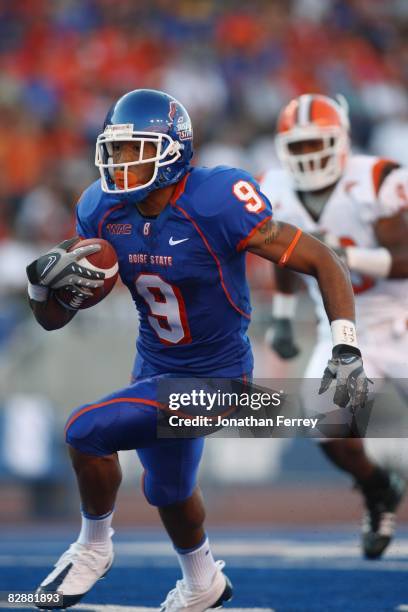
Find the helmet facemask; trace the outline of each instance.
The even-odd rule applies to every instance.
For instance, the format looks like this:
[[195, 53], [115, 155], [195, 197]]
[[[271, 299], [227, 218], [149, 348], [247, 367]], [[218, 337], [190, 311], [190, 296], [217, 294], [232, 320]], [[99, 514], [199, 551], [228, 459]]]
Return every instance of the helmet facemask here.
[[[276, 143], [278, 156], [281, 162], [292, 176], [297, 190], [302, 191], [316, 191], [334, 184], [340, 177], [344, 170], [349, 148], [349, 140], [347, 130], [339, 126], [325, 127], [310, 126], [299, 126], [287, 132], [279, 133], [276, 137]], [[316, 141], [322, 144], [315, 151], [304, 153], [293, 152], [293, 145], [307, 141]]]
[[[113, 125], [107, 125], [103, 133], [98, 136], [96, 143], [95, 164], [100, 172], [102, 190], [107, 193], [112, 193], [116, 194], [138, 192], [145, 190], [149, 191], [160, 188], [160, 169], [176, 162], [181, 156], [182, 144], [174, 140], [167, 134], [163, 133], [134, 131], [133, 124], [117, 124]], [[138, 159], [128, 162], [113, 163], [113, 142], [135, 142], [140, 144]], [[153, 173], [149, 180], [142, 184], [133, 185], [134, 181], [132, 169], [142, 164], [154, 164]], [[145, 157], [145, 143], [153, 143], [156, 155]], [[120, 180], [117, 179], [120, 172]]]

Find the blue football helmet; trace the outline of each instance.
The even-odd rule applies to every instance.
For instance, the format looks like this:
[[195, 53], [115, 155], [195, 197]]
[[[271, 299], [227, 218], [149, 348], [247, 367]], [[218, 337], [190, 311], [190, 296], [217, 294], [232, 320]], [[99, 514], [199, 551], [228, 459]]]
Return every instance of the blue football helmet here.
[[[103, 133], [97, 137], [95, 163], [101, 173], [101, 185], [104, 192], [117, 194], [133, 192], [135, 201], [141, 201], [152, 191], [177, 183], [187, 173], [193, 152], [192, 142], [193, 134], [190, 117], [183, 105], [171, 96], [161, 91], [142, 89], [129, 92], [119, 99], [110, 109], [105, 119]], [[125, 163], [113, 163], [113, 142], [133, 141], [141, 144], [138, 160]], [[154, 171], [148, 182], [133, 186], [128, 172], [130, 167], [154, 162]], [[156, 152], [154, 156], [144, 157], [144, 143], [154, 143]], [[114, 176], [119, 171], [123, 179], [115, 183]]]

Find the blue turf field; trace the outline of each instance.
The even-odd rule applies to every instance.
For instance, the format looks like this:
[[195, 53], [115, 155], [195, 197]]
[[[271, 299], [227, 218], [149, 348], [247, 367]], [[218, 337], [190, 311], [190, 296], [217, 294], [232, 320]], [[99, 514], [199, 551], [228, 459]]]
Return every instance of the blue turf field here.
[[[258, 608], [280, 612], [355, 612], [379, 612], [395, 610], [408, 610], [408, 532], [400, 529], [399, 534], [384, 560], [373, 562], [361, 560], [356, 534], [350, 530], [316, 529], [311, 530], [248, 531], [231, 532], [212, 530], [211, 539], [216, 558], [223, 558], [227, 563], [227, 572], [235, 587], [235, 597], [228, 605], [228, 609], [247, 608]], [[140, 612], [147, 607], [156, 609], [179, 575], [175, 558], [166, 539], [156, 532], [119, 531], [115, 536], [116, 562], [106, 579], [100, 581], [82, 603], [71, 609], [78, 612]], [[35, 530], [0, 530], [0, 591], [32, 591], [50, 569], [58, 556], [76, 535], [74, 530]], [[1, 606], [0, 610], [11, 609]]]

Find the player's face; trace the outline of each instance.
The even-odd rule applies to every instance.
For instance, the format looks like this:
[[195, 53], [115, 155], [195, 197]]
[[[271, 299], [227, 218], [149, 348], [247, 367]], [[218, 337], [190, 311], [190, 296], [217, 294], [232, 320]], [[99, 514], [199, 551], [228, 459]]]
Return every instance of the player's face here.
[[[144, 159], [154, 158], [157, 153], [156, 145], [150, 142], [145, 142], [144, 144], [142, 157], [140, 159], [141, 143], [137, 141], [128, 141], [124, 142], [112, 142], [112, 151], [113, 163], [117, 164], [137, 161]], [[155, 162], [142, 163], [128, 167], [128, 187], [132, 188], [137, 186], [146, 184], [152, 178], [155, 167]], [[114, 179], [117, 186], [121, 189], [125, 188], [124, 169], [115, 168]]]
[[298, 155], [312, 153], [320, 151], [323, 149], [323, 141], [320, 139], [313, 139], [309, 140], [305, 140], [296, 142], [289, 143], [289, 149], [293, 154]]
[[[290, 152], [294, 155], [303, 155], [316, 153], [322, 151], [324, 148], [324, 143], [322, 139], [311, 139], [295, 142], [293, 142], [288, 145]], [[322, 158], [320, 162], [320, 168], [324, 168], [328, 162], [329, 156]], [[308, 163], [310, 163], [310, 169], [313, 170], [315, 165], [313, 159]]]

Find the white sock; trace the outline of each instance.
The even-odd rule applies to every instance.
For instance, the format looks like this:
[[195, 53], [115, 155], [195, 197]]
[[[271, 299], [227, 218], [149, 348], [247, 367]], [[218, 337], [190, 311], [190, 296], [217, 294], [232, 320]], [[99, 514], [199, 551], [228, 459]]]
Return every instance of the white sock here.
[[207, 536], [203, 543], [193, 550], [189, 549], [185, 550], [176, 548], [178, 559], [182, 570], [183, 578], [190, 590], [206, 590], [210, 585], [217, 569], [209, 544]]
[[98, 548], [107, 548], [111, 537], [113, 533], [111, 526], [113, 515], [113, 510], [102, 516], [91, 516], [81, 511], [82, 519], [81, 530], [77, 540], [81, 544]]

